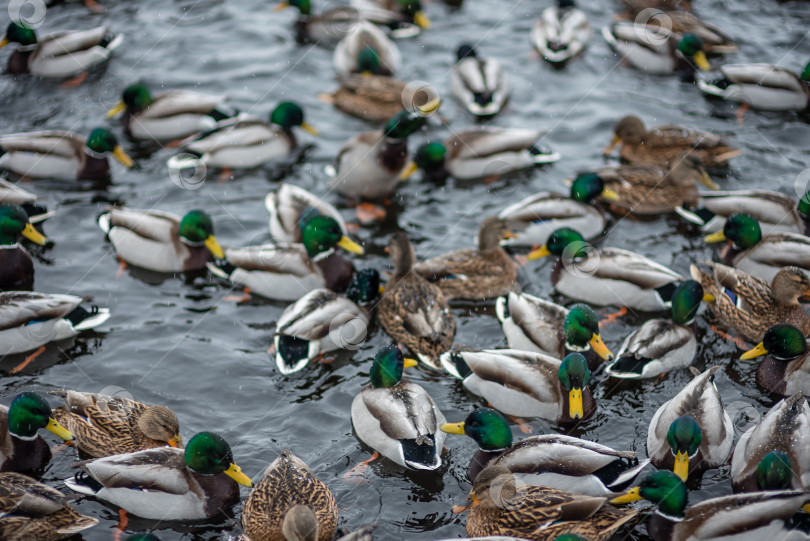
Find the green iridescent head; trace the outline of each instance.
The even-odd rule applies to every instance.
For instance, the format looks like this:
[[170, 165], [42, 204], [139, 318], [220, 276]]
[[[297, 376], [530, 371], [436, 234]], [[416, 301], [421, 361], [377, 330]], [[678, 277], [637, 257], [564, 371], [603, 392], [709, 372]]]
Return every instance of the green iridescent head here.
[[8, 428], [10, 433], [21, 438], [30, 439], [37, 435], [37, 431], [44, 428], [52, 432], [64, 440], [68, 441], [73, 439], [73, 435], [63, 427], [55, 420], [50, 406], [43, 396], [33, 392], [23, 392], [15, 397], [8, 409]]
[[290, 5], [297, 8], [302, 15], [310, 15], [312, 7], [310, 0], [289, 0], [288, 3]]
[[129, 536], [124, 541], [161, 541], [158, 537], [150, 533], [145, 532], [141, 533], [136, 533]]
[[703, 50], [703, 41], [701, 37], [692, 33], [685, 33], [678, 45], [678, 50], [687, 57], [691, 58]]
[[671, 304], [672, 321], [678, 325], [686, 325], [692, 322], [695, 318], [704, 294], [702, 286], [697, 282], [693, 280], [687, 280], [678, 286], [673, 293]]
[[810, 191], [807, 191], [799, 200], [798, 205], [798, 210], [802, 216], [806, 218], [810, 218]]
[[34, 45], [38, 43], [35, 30], [20, 23], [11, 21], [9, 24], [4, 38], [9, 42], [17, 43], [23, 46]]
[[413, 157], [414, 163], [422, 170], [429, 173], [434, 172], [444, 172], [445, 160], [447, 153], [446, 147], [441, 142], [433, 142], [420, 145], [416, 150]]
[[210, 237], [214, 234], [214, 226], [211, 218], [204, 210], [192, 210], [185, 215], [181, 220], [179, 228], [179, 233], [181, 238], [191, 245], [198, 245], [202, 244]]
[[648, 474], [637, 488], [631, 489], [630, 493], [636, 491], [640, 497], [656, 504], [660, 512], [673, 517], [682, 517], [688, 502], [688, 491], [683, 481], [671, 471], [659, 470]]
[[579, 232], [574, 229], [565, 227], [556, 230], [550, 235], [547, 241], [546, 246], [551, 254], [557, 256], [562, 256], [568, 246], [573, 243], [581, 243], [582, 246], [585, 246], [585, 239]]
[[736, 213], [727, 218], [723, 231], [724, 236], [735, 244], [738, 248], [745, 249], [750, 249], [759, 243], [762, 238], [762, 234], [760, 226], [756, 219], [747, 214], [740, 213]]
[[480, 408], [471, 412], [463, 423], [447, 423], [441, 427], [443, 431], [451, 433], [461, 433], [473, 439], [483, 451], [501, 451], [512, 446], [512, 433], [507, 421], [501, 413], [489, 408]]
[[564, 321], [564, 332], [567, 343], [577, 347], [585, 348], [595, 335], [599, 335], [599, 320], [594, 310], [590, 306], [579, 303], [572, 306], [571, 307]]
[[405, 359], [400, 349], [394, 345], [389, 345], [380, 349], [375, 356], [370, 372], [370, 379], [371, 383], [374, 388], [389, 388], [398, 384], [401, 380], [405, 366]]
[[381, 61], [377, 50], [369, 46], [365, 46], [358, 52], [357, 59], [357, 70], [362, 73], [369, 73], [377, 75], [386, 75], [389, 71], [384, 68]]
[[302, 242], [310, 257], [315, 257], [320, 254], [325, 253], [335, 248], [340, 242], [343, 237], [343, 233], [338, 222], [331, 217], [323, 215], [315, 215], [308, 220], [302, 230]]
[[793, 476], [793, 472], [789, 457], [786, 453], [779, 451], [772, 451], [763, 457], [757, 467], [756, 473], [757, 483], [760, 490], [782, 490], [789, 489]]
[[197, 473], [205, 475], [212, 475], [225, 472], [234, 461], [231, 449], [226, 440], [217, 434], [209, 432], [200, 432], [190, 439], [185, 449], [185, 461], [187, 466]]
[[596, 173], [590, 172], [579, 175], [572, 183], [570, 193], [570, 197], [572, 200], [587, 204], [592, 202], [593, 200], [604, 192], [605, 185], [603, 179]]
[[678, 418], [671, 424], [667, 434], [667, 441], [676, 457], [680, 454], [689, 457], [693, 456], [697, 451], [702, 441], [702, 431], [696, 420], [692, 416], [685, 415]]
[[807, 82], [810, 82], [810, 61], [804, 68], [801, 74], [802, 81], [803, 80]]
[[118, 146], [117, 140], [114, 134], [105, 128], [97, 128], [90, 132], [86, 142], [86, 146], [93, 151], [100, 154], [113, 153]]
[[558, 371], [558, 379], [563, 388], [568, 391], [575, 389], [583, 389], [587, 387], [591, 378], [591, 373], [588, 368], [587, 361], [583, 355], [579, 353], [569, 353], [563, 360]]
[[122, 100], [125, 105], [128, 112], [134, 114], [144, 110], [150, 105], [152, 104], [153, 100], [150, 90], [143, 84], [134, 84], [127, 87], [122, 94]]
[[425, 125], [427, 118], [405, 110], [403, 110], [388, 121], [385, 126], [384, 131], [386, 137], [397, 139], [405, 139]]
[[784, 323], [771, 326], [766, 332], [763, 338], [762, 344], [766, 352], [778, 359], [788, 360], [793, 359], [803, 354], [807, 351], [807, 343], [803, 334], [797, 327]]
[[13, 245], [17, 243], [21, 235], [38, 244], [44, 244], [46, 241], [45, 237], [38, 233], [29, 222], [29, 218], [26, 212], [21, 206], [12, 204], [2, 204], [0, 207], [0, 245]]
[[422, 11], [422, 5], [420, 0], [398, 0], [398, 2], [400, 9], [399, 9], [401, 13], [412, 16], [417, 13]]
[[353, 302], [361, 306], [367, 306], [376, 301], [380, 293], [380, 277], [379, 272], [375, 269], [362, 269], [354, 274], [346, 292], [346, 297]]
[[293, 102], [280, 102], [272, 112], [270, 116], [270, 122], [281, 127], [286, 130], [290, 130], [294, 127], [304, 125], [305, 122], [303, 109], [297, 104]]

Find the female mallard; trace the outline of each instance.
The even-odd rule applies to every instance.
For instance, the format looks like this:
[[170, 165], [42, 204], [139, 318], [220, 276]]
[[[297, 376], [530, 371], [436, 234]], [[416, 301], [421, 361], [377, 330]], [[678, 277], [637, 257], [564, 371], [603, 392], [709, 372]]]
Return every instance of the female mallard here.
[[118, 47], [123, 40], [123, 36], [114, 34], [106, 27], [102, 26], [83, 31], [57, 32], [38, 40], [35, 30], [15, 22], [10, 22], [5, 35], [0, 42], [0, 47], [12, 42], [20, 44], [9, 58], [7, 71], [11, 74], [29, 74], [42, 77], [57, 78], [75, 77], [85, 73], [90, 69], [108, 60], [113, 50]]
[[[808, 406], [802, 392], [797, 392], [778, 403], [769, 410], [759, 423], [748, 430], [740, 437], [732, 456], [730, 473], [734, 492], [753, 492], [762, 490], [797, 489], [806, 489], [810, 484], [810, 454], [808, 448], [810, 418]], [[783, 485], [779, 486], [778, 478], [782, 479]]]
[[18, 205], [23, 208], [28, 216], [29, 223], [35, 224], [45, 220], [53, 216], [54, 212], [50, 212], [43, 207], [36, 204], [39, 196], [22, 188], [17, 185], [0, 178], [0, 205]]
[[338, 224], [344, 236], [348, 237], [348, 231], [342, 217], [335, 207], [306, 190], [293, 184], [287, 183], [281, 183], [275, 192], [269, 192], [266, 196], [264, 202], [269, 215], [269, 228], [271, 236], [278, 242], [291, 243], [302, 243], [302, 232], [308, 219], [318, 214], [330, 217]]
[[724, 167], [731, 158], [741, 155], [742, 151], [731, 147], [717, 135], [688, 129], [673, 125], [663, 125], [647, 130], [642, 120], [635, 116], [625, 116], [615, 125], [612, 143], [604, 151], [605, 155], [609, 155], [617, 145], [621, 144], [620, 155], [623, 160], [632, 163], [652, 163], [666, 168], [673, 159], [678, 159], [686, 154], [691, 154], [699, 158], [704, 167], [711, 168]]
[[804, 333], [792, 325], [785, 323], [779, 323], [769, 328], [765, 333], [761, 342], [741, 356], [740, 360], [750, 360], [758, 357], [765, 356], [760, 363], [756, 373], [757, 384], [769, 391], [784, 396], [789, 396], [797, 392], [810, 394], [810, 366], [807, 342]]
[[742, 64], [721, 66], [719, 70], [721, 76], [713, 80], [701, 79], [697, 81], [698, 88], [706, 94], [742, 104], [746, 107], [770, 111], [806, 111], [810, 105], [810, 63], [808, 63], [800, 75], [783, 67], [765, 64]]
[[316, 214], [308, 218], [302, 232], [302, 244], [273, 244], [227, 249], [223, 256], [224, 260], [206, 265], [212, 273], [233, 283], [244, 285], [246, 294], [252, 292], [270, 299], [295, 301], [308, 292], [321, 288], [342, 292], [347, 289], [354, 273], [354, 266], [335, 250], [339, 247], [354, 254], [363, 254], [363, 248], [345, 235], [337, 221], [329, 216]]
[[296, 7], [300, 13], [294, 27], [296, 40], [299, 44], [316, 43], [332, 43], [343, 38], [358, 24], [361, 19], [360, 13], [354, 8], [346, 6], [340, 6], [330, 9], [319, 14], [312, 14], [312, 0], [284, 0], [275, 6], [274, 11], [280, 11], [290, 6]]
[[381, 290], [379, 273], [374, 269], [363, 269], [354, 275], [345, 296], [324, 288], [311, 291], [286, 308], [278, 320], [274, 337], [276, 366], [282, 374], [287, 375], [301, 370], [312, 361], [325, 353], [340, 349], [355, 349], [366, 339], [371, 319], [371, 312]]
[[271, 113], [269, 123], [252, 116], [244, 114], [218, 122], [214, 128], [193, 139], [182, 147], [181, 153], [169, 159], [168, 167], [173, 170], [202, 167], [235, 168], [247, 169], [257, 167], [267, 162], [289, 159], [291, 153], [299, 146], [292, 130], [296, 126], [316, 136], [318, 132], [304, 120], [304, 112], [300, 106], [292, 102], [282, 102]]
[[167, 212], [156, 210], [139, 210], [120, 207], [110, 209], [98, 217], [99, 227], [106, 233], [116, 252], [118, 258], [128, 264], [158, 272], [170, 273], [192, 271], [202, 269], [212, 256], [219, 259], [226, 257], [214, 234], [213, 222], [208, 214], [201, 210], [192, 210], [182, 217]]
[[507, 415], [548, 420], [561, 425], [568, 425], [592, 417], [596, 410], [596, 404], [589, 386], [591, 375], [586, 359], [579, 353], [568, 354], [562, 361], [544, 354], [516, 350], [451, 350], [440, 357], [444, 370], [460, 380], [465, 388], [472, 393], [483, 397], [495, 409]]
[[616, 505], [646, 499], [656, 504], [657, 508], [647, 526], [647, 530], [654, 541], [676, 541], [722, 539], [756, 540], [769, 539], [795, 539], [789, 535], [796, 530], [787, 530], [783, 522], [791, 518], [807, 502], [807, 494], [803, 491], [780, 490], [723, 496], [702, 501], [686, 509], [688, 492], [684, 482], [676, 475], [668, 471], [655, 471], [647, 475], [641, 483], [623, 495], [610, 501]]
[[240, 501], [239, 484], [251, 488], [253, 483], [234, 462], [230, 445], [220, 436], [210, 432], [200, 432], [190, 439], [185, 449], [163, 447], [79, 462], [77, 466], [83, 471], [63, 482], [71, 489], [82, 494], [91, 495], [142, 518], [158, 520], [193, 520], [209, 518], [227, 510]]
[[718, 263], [702, 262], [708, 272], [694, 264], [689, 268], [693, 278], [701, 283], [707, 296], [707, 303], [712, 313], [720, 322], [736, 331], [744, 340], [755, 343], [761, 341], [766, 331], [772, 326], [778, 323], [786, 322], [799, 327], [804, 336], [810, 336], [810, 317], [798, 301], [810, 298], [810, 280], [802, 270], [795, 267], [786, 267], [779, 270], [770, 283], [741, 271]]
[[711, 68], [704, 51], [702, 38], [695, 33], [687, 33], [681, 36], [675, 34], [665, 35], [656, 27], [631, 22], [619, 21], [603, 28], [602, 33], [603, 37], [617, 54], [621, 55], [621, 59], [634, 68], [653, 74], [659, 75], [675, 73], [681, 75], [691, 76], [697, 68], [708, 72]]
[[459, 131], [442, 143], [437, 142], [420, 145], [414, 155], [413, 160], [402, 175], [406, 179], [418, 169], [422, 170], [426, 178], [432, 181], [443, 181], [449, 176], [461, 180], [474, 180], [479, 179], [492, 180], [512, 172], [558, 161], [561, 155], [547, 148], [538, 145], [537, 141], [542, 135], [540, 131], [525, 129], [515, 129], [492, 127], [477, 127]]
[[595, 248], [586, 243], [580, 233], [570, 228], [560, 228], [551, 234], [546, 244], [528, 254], [530, 260], [538, 259], [552, 254], [559, 258], [552, 269], [551, 281], [557, 291], [571, 298], [599, 306], [616, 305], [643, 311], [659, 311], [668, 309], [677, 283], [685, 279], [675, 272], [634, 252], [613, 248]]
[[523, 293], [510, 292], [507, 296], [498, 298], [496, 305], [496, 314], [500, 322], [508, 344], [511, 349], [541, 353], [560, 359], [564, 358], [568, 353], [577, 352], [583, 354], [588, 362], [589, 369], [594, 370], [601, 364], [602, 360], [610, 360], [614, 357], [602, 340], [599, 329], [599, 321], [593, 309], [584, 304], [576, 304], [567, 308], [546, 300]]
[[416, 360], [404, 359], [401, 350], [395, 346], [386, 346], [377, 352], [369, 374], [370, 382], [353, 400], [351, 410], [352, 425], [359, 439], [377, 453], [403, 467], [414, 470], [435, 470], [442, 466], [441, 454], [446, 434], [439, 429], [447, 420], [422, 386], [401, 379], [405, 366], [416, 366]]
[[345, 76], [355, 73], [368, 73], [385, 76], [394, 76], [401, 66], [401, 54], [397, 45], [386, 36], [379, 28], [367, 21], [362, 20], [355, 26], [353, 30], [340, 40], [335, 49], [333, 57], [334, 66], [339, 76]]
[[148, 87], [142, 84], [129, 85], [123, 92], [121, 100], [107, 112], [107, 119], [124, 112], [122, 122], [127, 133], [132, 138], [138, 140], [171, 141], [216, 128], [216, 122], [233, 116], [234, 112], [223, 107], [226, 97], [185, 90], [171, 90], [152, 95]]
[[665, 403], [657, 410], [650, 423], [647, 439], [647, 452], [654, 466], [661, 469], [672, 469], [684, 482], [689, 475], [698, 475], [707, 469], [718, 467], [727, 463], [731, 451], [734, 434], [734, 427], [730, 418], [723, 408], [722, 401], [714, 383], [714, 374], [722, 367], [716, 366], [701, 373], [694, 367], [690, 367], [695, 378], [674, 397]]
[[690, 33], [699, 36], [703, 42], [703, 50], [708, 54], [714, 55], [727, 54], [737, 52], [738, 46], [729, 35], [716, 26], [702, 20], [690, 12], [676, 9], [669, 9], [663, 10], [644, 5], [647, 2], [636, 0], [630, 0], [624, 3], [628, 5], [627, 18], [647, 27], [657, 38], [657, 42], [670, 34], [676, 39], [681, 39], [685, 34]]
[[74, 133], [62, 131], [43, 131], [0, 136], [0, 169], [9, 170], [23, 177], [44, 178], [63, 180], [85, 180], [104, 181], [110, 179], [110, 169], [107, 155], [111, 153], [115, 159], [128, 168], [133, 167], [133, 161], [119, 145], [114, 135], [104, 128], [97, 128], [90, 133], [86, 140]]
[[[332, 541], [337, 527], [338, 508], [334, 497], [325, 484], [319, 480], [305, 463], [289, 451], [283, 449], [280, 456], [267, 467], [261, 479], [250, 493], [244, 505], [241, 520], [246, 539], [250, 541]], [[296, 528], [300, 521], [305, 518], [305, 510], [315, 515], [314, 531], [298, 536], [289, 534], [301, 532], [302, 528]]]
[[505, 418], [498, 412], [489, 408], [479, 408], [470, 413], [464, 422], [443, 424], [441, 428], [446, 433], [468, 435], [480, 446], [468, 466], [468, 477], [472, 482], [484, 468], [494, 465], [506, 467], [522, 483], [549, 487], [594, 496], [603, 496], [622, 491], [650, 461], [639, 463], [633, 451], [617, 451], [602, 445], [566, 435], [552, 434], [528, 437], [512, 445], [512, 431]]
[[179, 430], [179, 422], [174, 412], [162, 405], [148, 405], [128, 398], [67, 390], [56, 390], [49, 393], [63, 397], [66, 406], [54, 409], [54, 418], [74, 435], [73, 444], [84, 453], [97, 458], [133, 452], [162, 446], [182, 447], [182, 441]]
[[[278, 538], [278, 541], [318, 541], [321, 537], [321, 527], [318, 522], [318, 518], [312, 508], [306, 505], [294, 505], [285, 514], [281, 526], [282, 537]], [[377, 524], [368, 524], [353, 532], [335, 539], [335, 541], [373, 541], [373, 531]], [[246, 541], [254, 541], [250, 537], [244, 536]]]
[[53, 541], [67, 538], [97, 524], [98, 519], [80, 514], [69, 503], [69, 499], [61, 492], [25, 475], [12, 472], [0, 473], [0, 537], [7, 541], [23, 541], [35, 539], [41, 541]]
[[0, 472], [21, 472], [38, 471], [45, 467], [51, 458], [50, 446], [37, 434], [40, 429], [46, 429], [65, 441], [73, 440], [73, 435], [55, 420], [51, 407], [42, 395], [31, 392], [23, 392], [16, 396], [9, 407], [0, 405]]
[[474, 115], [481, 117], [492, 117], [501, 111], [509, 96], [509, 87], [503, 70], [500, 63], [496, 59], [479, 57], [476, 50], [470, 45], [460, 45], [456, 53], [457, 61], [452, 67], [450, 88], [451, 92], [468, 111]]
[[659, 319], [647, 320], [644, 324], [625, 339], [617, 355], [616, 360], [607, 366], [606, 371], [609, 376], [624, 379], [640, 379], [656, 377], [674, 370], [690, 366], [694, 360], [697, 350], [697, 342], [692, 326], [705, 291], [695, 280], [687, 280], [678, 286], [673, 294], [671, 302], [671, 320]]
[[392, 35], [399, 38], [404, 38], [416, 36], [423, 30], [430, 28], [431, 23], [423, 8], [421, 0], [351, 0], [351, 5], [359, 10], [361, 15], [366, 19], [375, 23], [385, 25], [392, 29]]
[[[544, 541], [554, 539], [563, 534], [576, 534], [593, 541], [606, 541], [623, 526], [635, 518], [637, 511], [630, 509], [621, 509], [606, 504], [606, 498], [589, 496], [547, 487], [519, 484], [508, 469], [498, 464], [484, 469], [475, 480], [470, 496], [472, 501], [466, 526], [467, 534], [471, 536], [511, 536], [534, 541]], [[453, 512], [460, 512], [467, 508], [454, 507]]]
[[405, 94], [407, 85], [403, 82], [388, 76], [368, 74], [353, 74], [340, 78], [340, 86], [338, 90], [330, 94], [318, 95], [323, 100], [332, 104], [340, 110], [350, 115], [373, 122], [384, 122], [403, 110], [403, 95]]
[[23, 208], [14, 204], [1, 204], [0, 209], [0, 290], [7, 290], [30, 289], [33, 285], [34, 273], [33, 262], [29, 253], [19, 242], [21, 236], [39, 245], [45, 245], [48, 239], [38, 232], [30, 222], [28, 216]]
[[653, 9], [666, 12], [677, 11], [679, 10], [689, 12], [691, 11], [691, 0], [622, 0], [622, 3], [626, 9], [629, 17], [634, 19], [640, 12], [646, 9]]
[[383, 328], [394, 340], [408, 348], [422, 362], [433, 369], [440, 371], [439, 356], [450, 349], [455, 333], [455, 322], [442, 289], [437, 285], [428, 281], [416, 272], [412, 272], [415, 265], [415, 256], [413, 247], [403, 231], [393, 234], [388, 248], [393, 264], [394, 272], [378, 305], [378, 319]]
[[774, 233], [764, 236], [756, 219], [747, 214], [735, 213], [728, 218], [722, 230], [705, 237], [707, 243], [729, 241], [731, 248], [727, 250], [722, 259], [724, 264], [730, 265], [742, 271], [767, 281], [772, 280], [782, 267], [791, 266], [798, 268], [810, 277], [810, 238], [804, 235], [793, 233]]
[[413, 270], [430, 281], [438, 284], [447, 299], [464, 299], [475, 300], [486, 299], [505, 295], [519, 287], [518, 280], [518, 265], [500, 245], [502, 239], [509, 238], [511, 234], [503, 220], [496, 217], [488, 217], [482, 221], [478, 233], [478, 248], [456, 250], [415, 264]]
[[556, 64], [566, 62], [581, 53], [587, 44], [591, 34], [591, 29], [586, 14], [577, 8], [574, 0], [557, 0], [557, 6], [550, 6], [545, 8], [532, 27], [531, 38], [532, 43], [539, 53], [548, 61]]

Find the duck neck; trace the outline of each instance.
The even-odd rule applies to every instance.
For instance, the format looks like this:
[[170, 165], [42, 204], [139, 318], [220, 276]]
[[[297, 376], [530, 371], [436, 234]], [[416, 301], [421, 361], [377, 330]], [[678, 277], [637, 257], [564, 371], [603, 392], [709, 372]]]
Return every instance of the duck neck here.
[[79, 179], [86, 180], [101, 181], [110, 179], [110, 169], [108, 160], [105, 154], [99, 153], [85, 147], [84, 151], [85, 153], [83, 166], [79, 174]]
[[22, 74], [29, 73], [29, 65], [30, 59], [37, 45], [32, 46], [23, 46], [19, 47], [13, 52], [9, 58], [7, 70], [9, 74]]
[[407, 139], [397, 139], [388, 137], [384, 137], [377, 151], [377, 156], [380, 165], [388, 171], [397, 172], [401, 171], [406, 165], [408, 157]]

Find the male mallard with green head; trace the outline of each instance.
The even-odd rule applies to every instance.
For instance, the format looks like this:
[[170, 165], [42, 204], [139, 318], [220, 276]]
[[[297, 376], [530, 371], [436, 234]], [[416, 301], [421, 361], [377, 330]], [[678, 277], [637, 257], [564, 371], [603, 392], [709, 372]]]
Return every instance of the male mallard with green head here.
[[342, 77], [355, 73], [368, 73], [385, 76], [394, 76], [401, 66], [401, 54], [396, 44], [392, 41], [377, 27], [368, 21], [362, 20], [337, 44], [333, 57], [333, 63], [338, 75]]
[[657, 75], [676, 74], [692, 78], [696, 70], [709, 71], [711, 67], [704, 51], [703, 39], [695, 33], [662, 35], [656, 27], [624, 21], [618, 21], [602, 29], [602, 35], [610, 46], [628, 65], [645, 72]]
[[37, 245], [45, 245], [47, 241], [46, 237], [39, 233], [29, 221], [28, 216], [23, 208], [18, 205], [4, 204], [0, 206], [0, 290], [22, 290], [29, 289], [33, 286], [34, 274], [33, 262], [31, 256], [20, 243], [20, 237], [24, 237]]
[[747, 107], [769, 111], [806, 111], [810, 105], [810, 63], [808, 63], [800, 74], [782, 67], [766, 64], [742, 64], [726, 65], [719, 68], [720, 76], [712, 80], [706, 78], [697, 80], [698, 88], [708, 95], [743, 104], [742, 113]]
[[787, 323], [779, 323], [769, 328], [765, 333], [761, 341], [752, 349], [744, 353], [739, 359], [748, 360], [764, 356], [760, 363], [756, 374], [757, 384], [769, 391], [784, 396], [789, 396], [797, 392], [810, 394], [810, 355], [805, 334], [794, 326]]
[[51, 457], [50, 447], [37, 432], [41, 429], [46, 429], [65, 441], [73, 440], [73, 434], [57, 422], [47, 401], [39, 394], [31, 392], [23, 392], [16, 396], [9, 407], [0, 405], [0, 472], [22, 472], [39, 471], [47, 465]]

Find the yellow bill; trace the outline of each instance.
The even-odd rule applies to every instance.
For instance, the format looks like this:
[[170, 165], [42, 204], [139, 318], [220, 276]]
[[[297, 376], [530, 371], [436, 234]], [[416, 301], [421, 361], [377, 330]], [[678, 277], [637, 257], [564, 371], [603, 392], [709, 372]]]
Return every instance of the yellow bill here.
[[338, 246], [351, 253], [362, 255], [364, 254], [364, 250], [362, 246], [353, 241], [347, 236], [343, 236], [338, 243]]
[[418, 362], [416, 359], [410, 358], [404, 358], [404, 367], [407, 368], [414, 367], [418, 366]]
[[705, 53], [702, 51], [698, 51], [693, 57], [698, 67], [703, 71], [711, 71], [711, 66], [707, 58]]
[[573, 388], [569, 393], [569, 414], [572, 419], [580, 419], [584, 417], [583, 400], [582, 388]]
[[610, 500], [610, 503], [615, 504], [622, 504], [634, 502], [643, 499], [640, 493], [640, 487], [636, 486], [638, 487], [634, 487], [625, 493], [617, 497]]
[[688, 477], [689, 461], [688, 453], [684, 452], [677, 452], [675, 459], [675, 463], [673, 468], [673, 472], [681, 478], [685, 483]]
[[405, 181], [409, 179], [419, 168], [417, 164], [413, 161], [411, 161], [405, 167], [400, 174], [399, 179], [401, 181]]
[[613, 358], [613, 354], [607, 347], [602, 340], [600, 334], [594, 333], [589, 343], [594, 352], [598, 354], [603, 360], [609, 360]]
[[319, 135], [319, 131], [310, 124], [306, 122], [302, 122], [300, 126], [303, 130], [309, 133], [314, 136], [318, 136]]
[[727, 239], [723, 230], [707, 235], [703, 238], [706, 243], [715, 243], [722, 242], [727, 240]]
[[230, 466], [224, 473], [233, 479], [238, 483], [249, 488], [253, 488], [253, 483], [251, 479], [244, 474], [241, 470], [235, 463], [231, 463]]
[[531, 251], [527, 256], [528, 260], [536, 260], [551, 255], [550, 251], [546, 245]]
[[1, 48], [7, 45], [9, 42], [7, 38], [8, 37], [2, 37], [4, 38], [0, 39], [0, 48]]
[[214, 235], [210, 235], [205, 241], [204, 244], [214, 257], [218, 259], [224, 259], [225, 255], [223, 250], [219, 244], [218, 241]]
[[285, 9], [290, 6], [289, 2], [283, 1], [285, 2], [281, 2], [274, 7], [273, 10], [276, 11], [280, 11]]
[[385, 287], [382, 285], [381, 284], [378, 288], [378, 292], [379, 294], [383, 294], [385, 291]]
[[121, 146], [116, 146], [113, 151], [113, 156], [122, 164], [127, 168], [131, 168], [134, 164], [133, 160], [128, 155]]
[[69, 431], [65, 428], [53, 418], [49, 418], [49, 422], [46, 426], [46, 429], [62, 439], [66, 441], [70, 441], [74, 439], [74, 435]]
[[27, 223], [22, 233], [24, 237], [32, 242], [39, 245], [45, 245], [47, 242], [47, 238], [34, 228], [33, 224]]
[[422, 29], [426, 29], [430, 28], [431, 24], [430, 20], [424, 12], [420, 11], [414, 15], [414, 22]]
[[707, 293], [705, 293], [703, 297], [703, 301], [708, 303], [717, 301], [714, 295]]
[[708, 173], [704, 171], [699, 178], [700, 183], [712, 190], [719, 190], [720, 186], [715, 182], [712, 179]]
[[603, 154], [605, 155], [609, 155], [621, 141], [621, 140], [615, 133], [610, 144], [604, 149]]
[[106, 118], [112, 118], [123, 112], [126, 108], [124, 101], [120, 101], [106, 113]]
[[446, 433], [465, 435], [465, 425], [464, 421], [459, 423], [446, 423], [440, 426], [440, 430]]
[[751, 350], [747, 351], [741, 355], [740, 360], [748, 360], [752, 359], [768, 354], [768, 352], [763, 343], [761, 342]]
[[170, 447], [177, 448], [182, 448], [182, 440], [181, 435], [177, 434], [167, 442]]
[[610, 201], [616, 201], [620, 200], [620, 198], [619, 194], [612, 190], [608, 188], [605, 188], [602, 193], [602, 197]]

